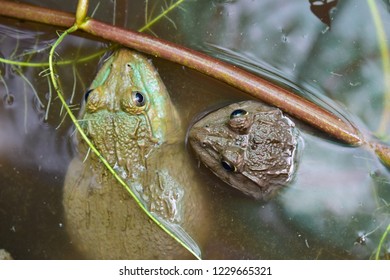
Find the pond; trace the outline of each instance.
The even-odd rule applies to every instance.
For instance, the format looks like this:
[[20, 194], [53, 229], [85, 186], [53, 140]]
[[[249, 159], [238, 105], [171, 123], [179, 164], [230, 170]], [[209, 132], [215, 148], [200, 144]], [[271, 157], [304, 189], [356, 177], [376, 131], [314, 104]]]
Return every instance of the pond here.
[[[385, 94], [390, 92], [385, 83], [380, 46], [385, 43], [379, 39], [372, 11], [367, 1], [256, 1], [244, 0], [230, 1], [185, 1], [146, 31], [161, 38], [184, 45], [237, 65], [264, 77], [309, 99], [352, 123], [365, 135], [375, 134], [390, 145], [390, 125], [385, 113]], [[209, 221], [208, 240], [203, 249], [203, 257], [211, 259], [363, 259], [374, 258], [379, 243], [390, 222], [390, 170], [381, 163], [373, 152], [365, 147], [352, 147], [339, 142], [295, 119], [302, 141], [298, 157], [298, 167], [293, 181], [276, 197], [269, 201], [256, 201], [239, 193], [221, 181], [195, 159], [191, 149], [186, 149], [186, 154], [203, 185], [213, 211]], [[85, 257], [76, 249], [67, 232], [62, 203], [62, 192], [68, 165], [77, 152], [72, 139], [75, 130], [48, 80], [47, 64], [37, 67], [17, 67], [0, 62], [0, 244], [0, 249], [5, 248], [16, 259], [81, 259]], [[197, 72], [161, 59], [150, 57], [165, 84], [178, 111], [183, 125], [188, 128], [198, 115], [231, 103], [254, 98], [233, 88]], [[47, 62], [50, 45], [57, 39], [58, 28], [0, 17], [0, 57], [22, 61]], [[167, 7], [165, 1], [106, 1], [97, 5], [97, 1], [91, 1], [90, 14], [95, 7], [94, 18], [136, 30]], [[73, 111], [77, 115], [85, 94], [101, 63], [98, 55], [84, 62], [56, 66], [62, 89]], [[96, 53], [107, 48], [109, 43], [78, 33], [67, 37], [57, 50], [56, 60], [68, 61]], [[66, 11], [74, 12], [77, 1], [58, 2], [46, 0], [24, 2]], [[389, 8], [384, 1], [375, 1], [383, 27], [390, 25]], [[389, 258], [390, 239], [387, 235], [382, 244], [380, 258]], [[322, 21], [317, 17], [319, 5], [323, 5]], [[384, 30], [385, 36], [389, 38], [389, 30]]]

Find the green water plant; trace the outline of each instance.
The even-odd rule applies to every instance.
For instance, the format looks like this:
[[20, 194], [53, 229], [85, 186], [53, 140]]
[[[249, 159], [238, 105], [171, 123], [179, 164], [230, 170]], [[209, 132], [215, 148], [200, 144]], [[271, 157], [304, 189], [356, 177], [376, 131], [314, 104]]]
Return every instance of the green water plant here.
[[383, 73], [384, 88], [383, 109], [381, 120], [376, 133], [380, 138], [384, 138], [388, 132], [390, 117], [390, 64], [389, 49], [386, 36], [384, 29], [383, 23], [381, 18], [376, 4], [374, 0], [367, 0], [368, 6], [369, 6], [376, 29], [377, 35], [377, 39], [381, 57]]
[[[382, 249], [385, 245], [385, 241], [390, 232], [390, 224], [389, 224], [386, 229], [384, 233], [382, 235], [377, 248], [375, 255], [375, 259], [377, 260], [381, 259], [381, 253]], [[387, 254], [389, 253], [388, 251]], [[386, 252], [385, 253], [386, 255]]]

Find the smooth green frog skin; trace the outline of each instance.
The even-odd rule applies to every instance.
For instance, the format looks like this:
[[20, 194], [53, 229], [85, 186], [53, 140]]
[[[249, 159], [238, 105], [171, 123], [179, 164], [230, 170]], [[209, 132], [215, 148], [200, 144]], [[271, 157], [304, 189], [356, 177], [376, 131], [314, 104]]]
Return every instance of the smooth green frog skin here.
[[247, 195], [257, 199], [270, 199], [280, 187], [286, 185], [292, 178], [295, 167], [295, 158], [298, 139], [294, 123], [278, 109], [255, 101], [244, 101], [229, 105], [205, 116], [196, 122], [190, 129], [188, 136], [188, 140], [199, 160], [223, 181]]
[[[206, 202], [195, 176], [185, 155], [184, 134], [178, 115], [170, 99], [167, 91], [153, 65], [143, 56], [129, 50], [123, 49], [114, 53], [103, 65], [92, 84], [79, 122], [89, 138], [110, 164], [144, 203], [152, 213], [175, 228], [181, 227], [200, 247], [205, 239], [206, 219]], [[158, 259], [191, 258], [189, 253], [148, 218], [126, 191], [113, 177], [92, 152], [89, 153], [85, 143], [79, 139], [78, 144], [79, 156], [72, 161], [66, 177], [63, 202], [65, 211], [66, 226], [73, 244], [89, 259]]]

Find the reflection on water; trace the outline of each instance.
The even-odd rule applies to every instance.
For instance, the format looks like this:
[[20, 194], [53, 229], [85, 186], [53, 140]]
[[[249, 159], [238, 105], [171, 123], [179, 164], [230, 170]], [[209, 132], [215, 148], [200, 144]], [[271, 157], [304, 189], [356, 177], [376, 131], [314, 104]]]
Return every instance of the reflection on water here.
[[[390, 171], [382, 166], [372, 152], [364, 147], [346, 147], [303, 125], [298, 123], [304, 142], [297, 175], [293, 182], [278, 198], [266, 203], [253, 201], [222, 183], [204, 167], [193, 161], [193, 168], [197, 169], [211, 200], [214, 211], [209, 241], [204, 251], [206, 258], [275, 258], [280, 259], [303, 258], [368, 258], [375, 252], [380, 238], [390, 221]], [[324, 25], [310, 13], [308, 3], [291, 5], [289, 1], [242, 1], [217, 1], [213, 7], [191, 3], [186, 6], [187, 21], [182, 23], [180, 14], [176, 14], [177, 34], [173, 35], [169, 23], [156, 26], [159, 36], [183, 41], [187, 44], [234, 62], [243, 61], [242, 65], [282, 83], [289, 81], [289, 86], [295, 89], [299, 85], [311, 91], [299, 90], [326, 104], [341, 116], [351, 119], [348, 111], [336, 102], [341, 100], [356, 117], [352, 119], [364, 130], [366, 124], [372, 131], [379, 118], [377, 112], [380, 107], [381, 81], [379, 57], [374, 44], [375, 38], [356, 36], [353, 40], [364, 48], [352, 47], [353, 53], [334, 48], [334, 43], [344, 34], [336, 19], [332, 24], [332, 31], [323, 34]], [[61, 203], [63, 181], [68, 164], [75, 152], [70, 140], [73, 129], [68, 119], [63, 120], [60, 103], [55, 99], [47, 121], [44, 109], [23, 76], [31, 82], [43, 104], [47, 104], [49, 96], [46, 76], [38, 74], [46, 68], [22, 68], [18, 71], [8, 65], [0, 64], [1, 74], [6, 83], [0, 82], [0, 248], [8, 249], [16, 259], [82, 258], [73, 248], [66, 233]], [[153, 59], [179, 110], [184, 124], [188, 126], [200, 112], [248, 98], [248, 96], [198, 73], [164, 61]], [[46, 48], [49, 42], [56, 38], [55, 29], [24, 23], [1, 19], [0, 38], [2, 45], [0, 56], [9, 58], [15, 49], [19, 55], [26, 50]], [[97, 60], [75, 66], [58, 67], [64, 91], [69, 98], [76, 80], [75, 110], [96, 71]], [[80, 47], [80, 53], [92, 53], [101, 47], [100, 43], [72, 36], [64, 42], [59, 51], [61, 58], [75, 57]], [[339, 8], [337, 15], [358, 34], [347, 19], [351, 17], [346, 8]], [[188, 11], [205, 10], [200, 18], [194, 20]], [[44, 52], [33, 59], [44, 62], [46, 56]], [[368, 56], [366, 63], [356, 63], [356, 59]], [[367, 93], [374, 96], [367, 105]], [[144, 0], [136, 8], [142, 10]], [[209, 17], [211, 21], [202, 20], [202, 16]], [[389, 237], [384, 246], [389, 249]], [[363, 71], [367, 71], [364, 80], [361, 75]], [[324, 98], [323, 93], [335, 101]], [[142, 22], [137, 15], [137, 22]]]

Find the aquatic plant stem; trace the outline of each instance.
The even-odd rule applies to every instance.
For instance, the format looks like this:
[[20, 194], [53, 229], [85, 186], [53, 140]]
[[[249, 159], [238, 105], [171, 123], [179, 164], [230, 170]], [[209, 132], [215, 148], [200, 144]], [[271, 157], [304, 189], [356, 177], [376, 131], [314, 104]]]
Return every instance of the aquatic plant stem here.
[[72, 14], [60, 11], [31, 5], [0, 0], [1, 9], [0, 10], [0, 15], [21, 19], [57, 26], [64, 27], [68, 28], [72, 26], [75, 21], [75, 17]]
[[[78, 27], [86, 32], [154, 56], [160, 57], [196, 70], [224, 82], [237, 88], [267, 103], [278, 107], [289, 114], [308, 123], [309, 124], [350, 145], [358, 145], [364, 142], [358, 130], [352, 125], [334, 115], [322, 108], [290, 92], [240, 68], [187, 48], [144, 34], [117, 27], [92, 19], [88, 19]], [[7, 16], [65, 27], [71, 26], [74, 21], [74, 17], [70, 14], [24, 4], [1, 1], [2, 7], [0, 14]], [[52, 16], [58, 13], [58, 17]], [[36, 14], [40, 14], [37, 18]]]
[[[160, 14], [156, 17], [150, 21], [148, 22], [146, 22], [145, 26], [139, 29], [139, 30], [137, 31], [142, 32], [148, 29], [154, 24], [162, 18], [167, 16], [168, 13], [180, 5], [185, 1], [183, 0], [178, 0], [178, 1], [174, 3], [174, 4], [170, 6], [166, 9]], [[146, 5], [148, 5], [148, 2], [146, 2]]]
[[78, 3], [76, 11], [76, 26], [81, 26], [86, 19], [88, 10], [89, 2], [88, 0], [79, 0]]
[[381, 137], [385, 136], [389, 132], [390, 110], [390, 63], [389, 50], [386, 35], [381, 17], [376, 4], [374, 0], [367, 0], [375, 26], [375, 28], [377, 35], [377, 39], [381, 55], [382, 66], [383, 70], [384, 78], [384, 95], [383, 110], [381, 120], [379, 126], [377, 130], [377, 134]]
[[378, 260], [380, 259], [380, 255], [381, 249], [384, 245], [384, 242], [387, 236], [390, 232], [390, 223], [387, 227], [387, 228], [384, 233], [383, 233], [379, 243], [377, 249], [375, 256], [375, 259]]
[[55, 72], [53, 60], [54, 52], [57, 46], [62, 42], [66, 35], [67, 35], [78, 30], [78, 26], [79, 25], [75, 24], [61, 34], [52, 47], [49, 54], [49, 62], [50, 76], [53, 86], [57, 93], [57, 94], [67, 113], [71, 119], [81, 137], [114, 177], [125, 189], [129, 193], [140, 208], [147, 214], [149, 218], [165, 232], [175, 240], [182, 246], [188, 250], [192, 255], [198, 259], [201, 257], [196, 253], [188, 246], [178, 238], [161, 223], [156, 217], [152, 215], [149, 211], [138, 198], [130, 188], [110, 165], [107, 161], [96, 148], [84, 132], [79, 124], [77, 119], [66, 102], [64, 97], [58, 84]]
[[[109, 50], [114, 48], [114, 46], [110, 46], [110, 47], [97, 51], [92, 54], [71, 60], [63, 60], [56, 62], [57, 66], [73, 64], [77, 64], [89, 61], [93, 59], [97, 58], [101, 56]], [[18, 61], [2, 58], [0, 56], [0, 62], [2, 62], [6, 64], [19, 66], [22, 67], [48, 67], [50, 63], [46, 62], [36, 62]]]

